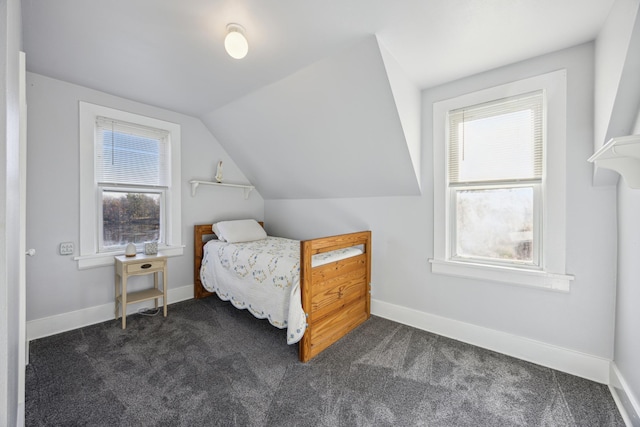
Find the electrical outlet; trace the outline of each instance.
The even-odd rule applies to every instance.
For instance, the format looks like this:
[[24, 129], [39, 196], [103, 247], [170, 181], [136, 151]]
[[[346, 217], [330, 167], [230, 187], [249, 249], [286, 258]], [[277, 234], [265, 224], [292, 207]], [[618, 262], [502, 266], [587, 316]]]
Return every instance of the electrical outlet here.
[[60, 243], [59, 250], [60, 255], [72, 255], [74, 252], [74, 246], [73, 242], [62, 242], [64, 243]]

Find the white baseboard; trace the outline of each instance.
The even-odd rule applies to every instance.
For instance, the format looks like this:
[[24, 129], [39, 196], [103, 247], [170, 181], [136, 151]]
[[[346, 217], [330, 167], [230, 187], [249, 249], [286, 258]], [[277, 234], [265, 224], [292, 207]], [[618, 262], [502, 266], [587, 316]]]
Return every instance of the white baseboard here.
[[[49, 336], [113, 319], [115, 306], [114, 302], [71, 312], [33, 320], [27, 322], [26, 327], [27, 340], [29, 341]], [[168, 289], [168, 304], [170, 304], [193, 298], [193, 284], [181, 287]], [[133, 313], [141, 308], [149, 308], [153, 306], [153, 300], [127, 306], [127, 313]]]
[[474, 345], [524, 360], [584, 378], [604, 384], [609, 384], [609, 374], [610, 360], [507, 333], [439, 316], [372, 299], [371, 304], [372, 314], [443, 336]]
[[616, 404], [627, 426], [640, 427], [640, 402], [629, 387], [628, 384], [616, 366], [615, 362], [611, 362], [610, 379], [610, 383], [609, 387]]
[[17, 410], [17, 427], [24, 427], [25, 425], [25, 402], [23, 401], [19, 403]]

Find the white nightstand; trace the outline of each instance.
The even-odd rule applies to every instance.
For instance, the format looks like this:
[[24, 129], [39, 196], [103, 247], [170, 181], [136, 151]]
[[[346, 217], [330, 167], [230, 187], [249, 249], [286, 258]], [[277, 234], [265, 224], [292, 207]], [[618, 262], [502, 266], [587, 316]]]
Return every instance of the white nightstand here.
[[[138, 254], [134, 257], [128, 257], [124, 255], [119, 256], [115, 256], [115, 318], [118, 319], [119, 313], [119, 306], [122, 306], [122, 329], [126, 329], [126, 308], [128, 304], [154, 299], [156, 310], [158, 307], [158, 299], [162, 297], [163, 301], [164, 317], [167, 317], [167, 257], [160, 253], [153, 255]], [[144, 290], [135, 292], [127, 293], [127, 280], [130, 276], [151, 274], [154, 273], [154, 288]], [[161, 289], [159, 289], [159, 274], [162, 273], [163, 284]]]

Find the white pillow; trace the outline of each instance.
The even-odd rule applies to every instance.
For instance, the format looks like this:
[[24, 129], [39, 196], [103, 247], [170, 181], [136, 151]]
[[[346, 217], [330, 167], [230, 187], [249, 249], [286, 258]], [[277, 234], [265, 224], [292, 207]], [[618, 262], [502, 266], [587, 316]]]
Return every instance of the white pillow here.
[[225, 240], [221, 236], [217, 226], [217, 223], [213, 223], [215, 224], [212, 224], [212, 230], [214, 234], [215, 234], [217, 239], [224, 242]]
[[257, 221], [252, 219], [248, 220], [221, 221], [215, 224], [215, 225], [218, 230], [217, 234], [219, 238], [231, 243], [245, 242], [265, 239], [267, 235], [264, 229]]

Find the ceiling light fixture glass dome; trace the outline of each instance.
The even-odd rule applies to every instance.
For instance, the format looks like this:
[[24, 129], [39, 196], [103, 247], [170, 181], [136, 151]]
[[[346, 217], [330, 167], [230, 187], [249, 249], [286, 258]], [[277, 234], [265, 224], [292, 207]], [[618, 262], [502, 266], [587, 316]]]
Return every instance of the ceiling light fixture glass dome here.
[[227, 33], [224, 44], [227, 52], [232, 58], [241, 59], [247, 55], [248, 51], [248, 42], [244, 34], [244, 29], [240, 24], [227, 24]]

